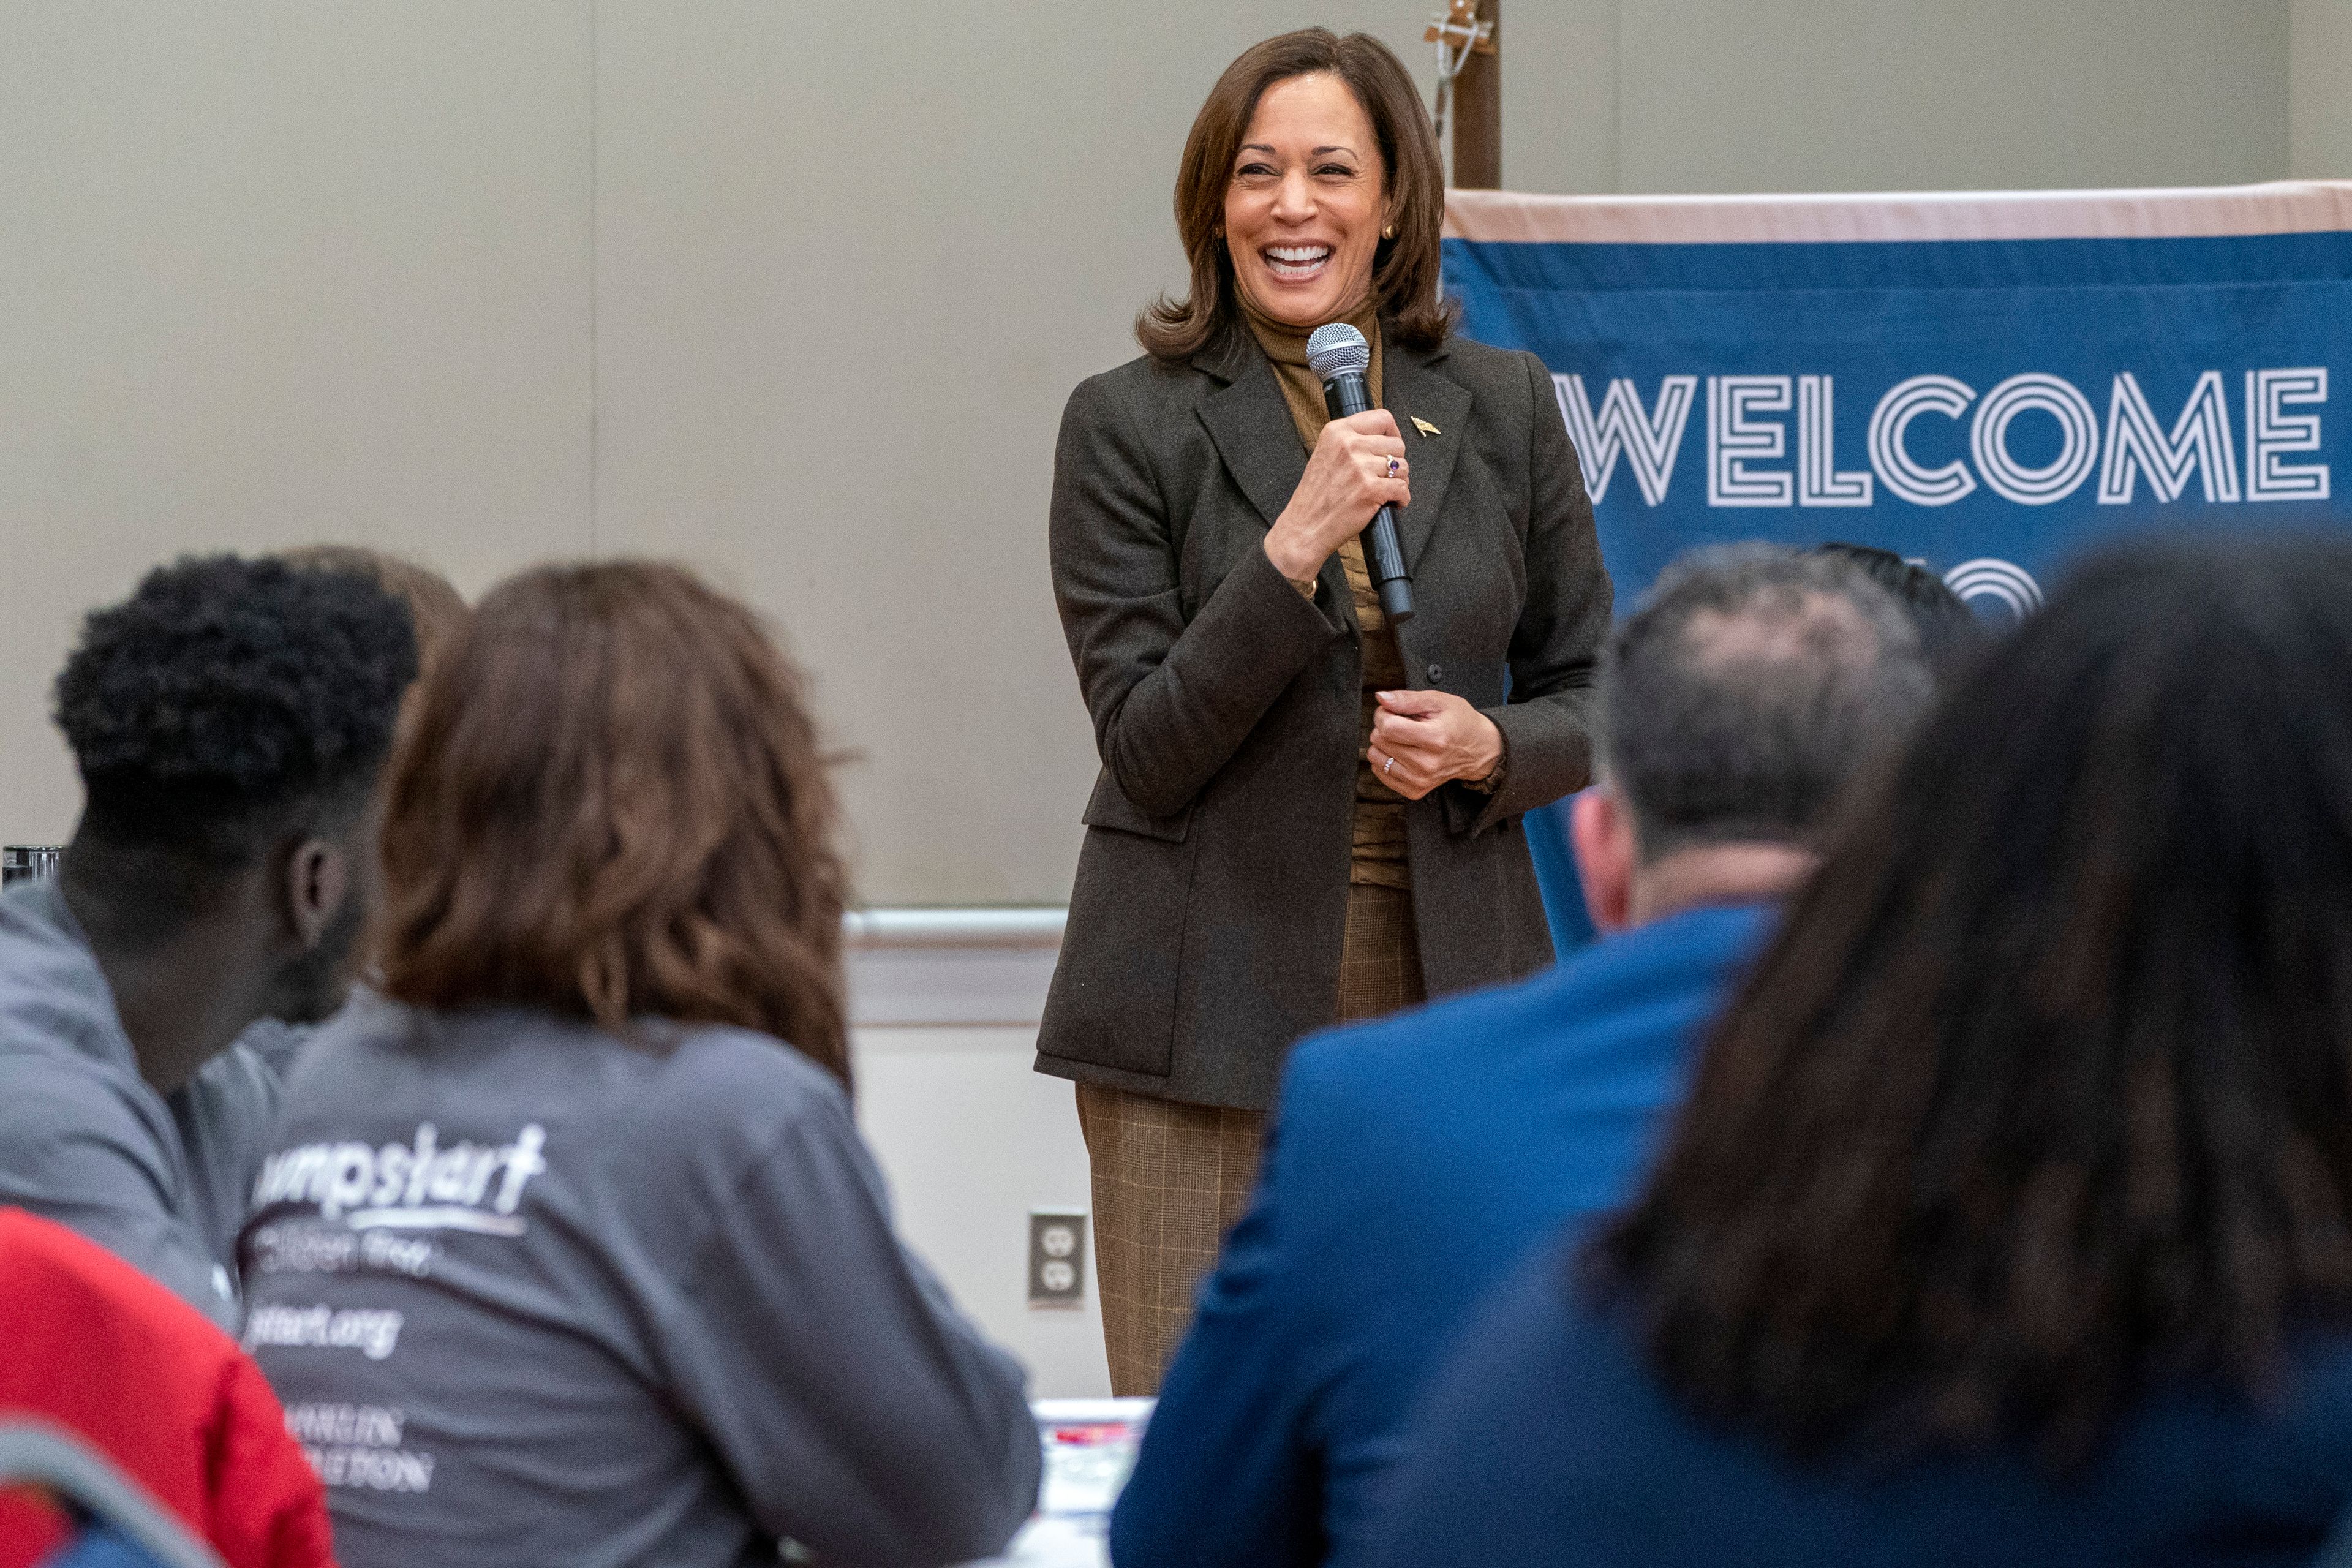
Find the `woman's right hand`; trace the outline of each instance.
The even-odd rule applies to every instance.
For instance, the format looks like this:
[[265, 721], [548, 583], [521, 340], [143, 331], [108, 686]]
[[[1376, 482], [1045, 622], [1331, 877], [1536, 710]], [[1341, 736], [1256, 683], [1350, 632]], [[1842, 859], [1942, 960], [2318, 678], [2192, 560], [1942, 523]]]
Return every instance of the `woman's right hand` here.
[[[1293, 496], [1266, 535], [1265, 549], [1269, 559], [1286, 578], [1303, 583], [1314, 579], [1328, 558], [1348, 537], [1361, 532], [1382, 502], [1401, 508], [1409, 505], [1409, 469], [1399, 428], [1391, 412], [1377, 408], [1325, 425]], [[1395, 477], [1388, 475], [1393, 459]]]

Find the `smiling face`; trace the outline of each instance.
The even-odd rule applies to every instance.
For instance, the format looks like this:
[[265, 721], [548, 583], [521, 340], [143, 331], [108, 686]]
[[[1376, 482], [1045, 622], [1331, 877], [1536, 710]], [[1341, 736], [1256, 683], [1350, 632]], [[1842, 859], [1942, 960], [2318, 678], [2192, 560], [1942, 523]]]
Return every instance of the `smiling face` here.
[[1287, 325], [1309, 329], [1352, 313], [1369, 296], [1381, 228], [1389, 222], [1385, 173], [1370, 120], [1349, 86], [1335, 74], [1319, 72], [1279, 80], [1262, 93], [1235, 158], [1224, 201], [1224, 234], [1240, 292], [1259, 312]]

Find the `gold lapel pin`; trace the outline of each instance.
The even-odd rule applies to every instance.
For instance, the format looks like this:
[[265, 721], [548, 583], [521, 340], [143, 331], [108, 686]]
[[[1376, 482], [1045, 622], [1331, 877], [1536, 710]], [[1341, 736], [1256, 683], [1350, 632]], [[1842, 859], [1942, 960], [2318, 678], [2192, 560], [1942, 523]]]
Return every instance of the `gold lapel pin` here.
[[1442, 434], [1438, 427], [1423, 418], [1414, 416], [1411, 421], [1424, 438], [1437, 437]]

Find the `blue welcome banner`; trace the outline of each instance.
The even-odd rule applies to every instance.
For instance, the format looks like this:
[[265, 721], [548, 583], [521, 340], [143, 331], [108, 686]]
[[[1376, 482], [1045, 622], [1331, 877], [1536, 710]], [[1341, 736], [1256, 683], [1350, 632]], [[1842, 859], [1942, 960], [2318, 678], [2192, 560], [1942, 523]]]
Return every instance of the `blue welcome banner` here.
[[[2352, 183], [2300, 182], [2211, 190], [1882, 196], [1593, 198], [1450, 192], [1444, 261], [1469, 337], [1541, 357], [1581, 464], [1622, 610], [1675, 555], [1706, 542], [1758, 538], [1798, 545], [1843, 539], [1928, 562], [1982, 613], [2028, 614], [2069, 558], [2126, 531], [2352, 524]], [[1587, 934], [1556, 817], [1528, 824], [1562, 951]]]
[[1456, 191], [1449, 204], [1444, 273], [1473, 339], [1535, 352], [1547, 364], [1593, 498], [1601, 542], [1625, 604], [1677, 552], [1712, 540], [1857, 541], [1930, 561], [1984, 609], [2023, 610], [2070, 555], [2127, 530], [2352, 521], [2352, 184], [2312, 182], [2201, 191], [1776, 198], [1558, 198]]

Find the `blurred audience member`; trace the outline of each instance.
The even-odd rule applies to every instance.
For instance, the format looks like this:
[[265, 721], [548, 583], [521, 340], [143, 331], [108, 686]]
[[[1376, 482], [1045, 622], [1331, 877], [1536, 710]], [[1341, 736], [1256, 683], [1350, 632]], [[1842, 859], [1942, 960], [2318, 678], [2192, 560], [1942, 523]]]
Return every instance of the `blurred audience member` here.
[[283, 551], [279, 558], [298, 566], [350, 573], [368, 578], [401, 600], [408, 610], [416, 639], [421, 676], [429, 674], [463, 630], [469, 613], [466, 601], [452, 584], [439, 573], [407, 558], [362, 547], [341, 544], [317, 544]]
[[1589, 907], [1606, 940], [1535, 980], [1308, 1039], [1290, 1058], [1262, 1184], [1202, 1295], [1198, 1321], [1175, 1360], [1112, 1529], [1120, 1565], [1305, 1563], [1359, 1545], [1399, 1452], [1399, 1426], [1423, 1373], [1480, 1290], [1568, 1219], [1619, 1205], [1641, 1173], [1661, 1117], [1677, 1098], [1693, 1037], [1763, 935], [1774, 906], [1812, 867], [1815, 843], [1851, 773], [1925, 708], [1930, 687], [1914, 631], [1889, 596], [1850, 564], [1749, 547], [1701, 553], [1673, 569], [1612, 637], [1602, 666], [1597, 786], [1576, 802], [1573, 823]]
[[0, 1200], [68, 1224], [235, 1328], [234, 1237], [278, 1107], [278, 1078], [255, 1054], [231, 1044], [258, 1016], [314, 1021], [341, 1005], [348, 959], [375, 880], [373, 799], [401, 696], [415, 672], [415, 642], [400, 604], [361, 576], [219, 555], [188, 559], [152, 573], [127, 603], [93, 614], [56, 686], [56, 718], [79, 763], [86, 805], [56, 880], [19, 884], [0, 900]]
[[[0, 1209], [0, 1330], [8, 1349], [0, 1358], [0, 1423], [32, 1419], [59, 1426], [107, 1458], [233, 1568], [333, 1568], [330, 1530], [320, 1482], [287, 1426], [284, 1412], [250, 1358], [205, 1316], [123, 1261], [69, 1230], [16, 1209]], [[49, 1555], [69, 1534], [53, 1509], [0, 1489], [0, 1568], [58, 1561]]]
[[1942, 577], [1924, 564], [1884, 549], [1846, 542], [1828, 542], [1815, 547], [1811, 553], [1843, 559], [1859, 567], [1896, 598], [1918, 629], [1927, 660], [1939, 678], [1948, 678], [1970, 657], [1991, 642], [1991, 630], [1945, 582]]
[[[283, 552], [278, 558], [297, 566], [347, 572], [364, 576], [400, 599], [408, 611], [416, 641], [420, 676], [430, 671], [464, 626], [469, 609], [455, 587], [438, 573], [407, 559], [356, 546], [323, 543]], [[283, 1079], [289, 1077], [313, 1026], [265, 1016], [242, 1034], [238, 1043], [254, 1050]], [[374, 969], [373, 955], [362, 950], [357, 968], [362, 980]], [[402, 708], [404, 714], [413, 705], [416, 686], [413, 683]], [[370, 932], [362, 932], [362, 949], [372, 946]]]
[[348, 1568], [771, 1562], [783, 1542], [829, 1563], [939, 1565], [997, 1552], [1031, 1511], [1041, 1458], [1018, 1365], [983, 1342], [895, 1237], [878, 1173], [852, 1121], [839, 943], [845, 893], [832, 792], [798, 676], [747, 610], [671, 567], [623, 563], [530, 571], [492, 592], [424, 687], [386, 793], [383, 997], [360, 1000], [311, 1040], [259, 1184], [244, 1247], [254, 1304], [245, 1331], [299, 1431], [312, 1431]]
[[2279, 542], [2145, 548], [2090, 565], [1946, 698], [1886, 787], [1870, 793], [1706, 1050], [1668, 1149], [1637, 1204], [1582, 1253], [1541, 1253], [1472, 1330], [1434, 1390], [1369, 1562], [1420, 1565], [1563, 1561], [1606, 1565], [2283, 1564], [2307, 1561], [2352, 1497], [2352, 545]]

